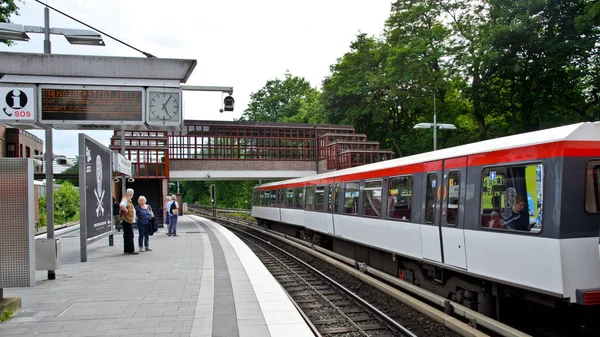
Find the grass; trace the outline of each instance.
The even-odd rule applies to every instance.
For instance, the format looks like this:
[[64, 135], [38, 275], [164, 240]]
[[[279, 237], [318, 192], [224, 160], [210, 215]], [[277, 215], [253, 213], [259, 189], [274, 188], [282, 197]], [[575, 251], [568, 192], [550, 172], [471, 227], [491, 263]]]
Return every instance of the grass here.
[[231, 213], [227, 215], [229, 216], [239, 218], [243, 219], [241, 220], [251, 221], [255, 221], [255, 219], [253, 217], [246, 213]]
[[9, 309], [7, 309], [3, 311], [0, 317], [0, 322], [3, 322], [9, 319], [13, 316], [14, 313], [13, 310]]

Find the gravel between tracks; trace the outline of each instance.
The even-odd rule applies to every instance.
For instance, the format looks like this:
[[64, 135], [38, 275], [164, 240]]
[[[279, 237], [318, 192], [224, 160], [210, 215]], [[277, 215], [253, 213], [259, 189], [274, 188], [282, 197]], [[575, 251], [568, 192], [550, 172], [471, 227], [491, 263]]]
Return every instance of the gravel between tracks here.
[[351, 289], [354, 293], [363, 298], [383, 312], [397, 321], [418, 336], [429, 337], [459, 337], [460, 335], [391, 297], [331, 265], [295, 248], [284, 244], [272, 238], [253, 231], [253, 234], [258, 236], [280, 247], [313, 266], [345, 287]]

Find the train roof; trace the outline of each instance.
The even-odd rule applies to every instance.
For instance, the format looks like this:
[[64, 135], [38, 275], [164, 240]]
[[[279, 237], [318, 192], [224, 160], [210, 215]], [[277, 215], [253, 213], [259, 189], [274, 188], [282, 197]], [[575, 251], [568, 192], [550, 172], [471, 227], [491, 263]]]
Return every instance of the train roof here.
[[600, 122], [584, 122], [558, 127], [487, 140], [454, 147], [389, 160], [331, 172], [259, 185], [262, 187], [272, 187], [277, 186], [283, 183], [296, 183], [313, 180], [316, 178], [327, 178], [340, 176], [362, 172], [366, 170], [376, 170], [419, 163], [423, 163], [477, 154], [524, 147], [561, 141], [600, 141]]

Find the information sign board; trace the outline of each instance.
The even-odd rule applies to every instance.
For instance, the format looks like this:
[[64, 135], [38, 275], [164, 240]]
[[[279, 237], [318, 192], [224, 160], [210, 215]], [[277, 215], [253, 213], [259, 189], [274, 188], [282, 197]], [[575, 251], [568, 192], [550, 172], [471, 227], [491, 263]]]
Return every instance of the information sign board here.
[[36, 110], [37, 104], [36, 85], [30, 85], [18, 84], [0, 83], [0, 111], [0, 122], [18, 124], [31, 124], [37, 122], [37, 112]]
[[77, 124], [128, 125], [143, 124], [145, 112], [145, 88], [137, 87], [80, 86], [65, 85], [61, 86], [53, 85], [39, 85], [40, 107], [40, 122], [47, 124]]
[[125, 158], [124, 156], [117, 152], [113, 152], [113, 171], [116, 172], [121, 173], [127, 176], [131, 176], [132, 174], [132, 166], [131, 161]]

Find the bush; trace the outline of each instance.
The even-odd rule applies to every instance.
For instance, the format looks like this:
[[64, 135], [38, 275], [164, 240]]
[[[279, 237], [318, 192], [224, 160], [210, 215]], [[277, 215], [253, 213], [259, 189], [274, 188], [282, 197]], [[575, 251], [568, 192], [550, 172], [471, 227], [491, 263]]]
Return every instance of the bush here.
[[[54, 193], [54, 224], [59, 225], [79, 219], [79, 190], [69, 182], [64, 182]], [[47, 226], [46, 211], [46, 198], [42, 196], [39, 200], [40, 222], [40, 226]]]

